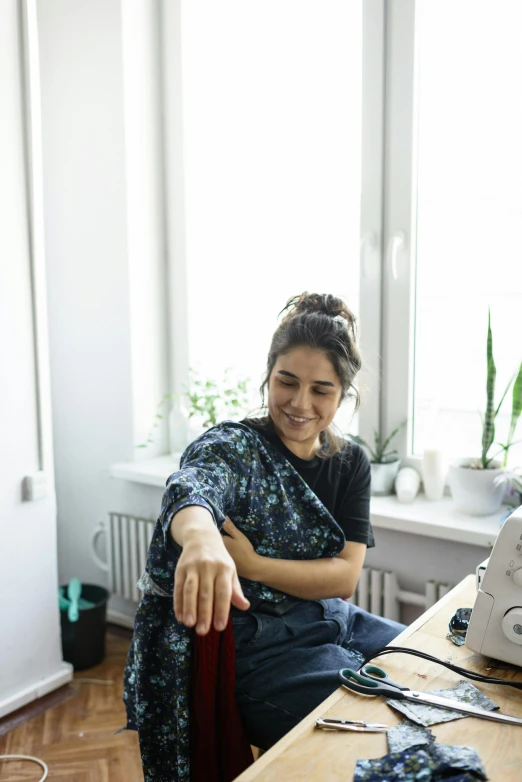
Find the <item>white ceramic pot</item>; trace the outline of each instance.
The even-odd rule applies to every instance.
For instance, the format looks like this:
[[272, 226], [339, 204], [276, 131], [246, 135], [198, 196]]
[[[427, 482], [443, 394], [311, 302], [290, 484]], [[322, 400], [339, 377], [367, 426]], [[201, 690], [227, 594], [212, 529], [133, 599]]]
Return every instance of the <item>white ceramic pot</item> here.
[[457, 510], [469, 515], [480, 516], [494, 514], [499, 510], [505, 489], [504, 485], [494, 486], [494, 480], [504, 472], [498, 461], [492, 461], [487, 469], [474, 469], [467, 467], [475, 459], [462, 459], [449, 466], [448, 477], [449, 488]]
[[390, 462], [382, 463], [371, 462], [371, 494], [375, 496], [383, 496], [392, 494], [396, 477], [400, 466], [400, 460], [398, 459]]

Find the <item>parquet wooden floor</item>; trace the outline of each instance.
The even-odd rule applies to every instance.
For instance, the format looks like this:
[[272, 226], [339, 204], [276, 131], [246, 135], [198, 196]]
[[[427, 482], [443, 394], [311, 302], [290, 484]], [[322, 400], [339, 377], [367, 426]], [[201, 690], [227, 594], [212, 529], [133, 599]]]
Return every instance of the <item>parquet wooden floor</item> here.
[[[0, 737], [0, 754], [20, 754], [36, 756], [45, 761], [49, 768], [48, 782], [143, 782], [137, 735], [133, 730], [114, 735], [125, 723], [125, 714], [122, 699], [122, 675], [131, 633], [114, 628], [108, 630], [106, 659], [99, 666], [75, 673], [75, 680], [71, 685], [74, 695], [34, 717]], [[36, 782], [43, 774], [42, 768], [33, 763], [18, 761], [1, 761], [0, 766], [0, 782]], [[114, 684], [82, 684], [75, 681], [84, 678], [112, 680]]]

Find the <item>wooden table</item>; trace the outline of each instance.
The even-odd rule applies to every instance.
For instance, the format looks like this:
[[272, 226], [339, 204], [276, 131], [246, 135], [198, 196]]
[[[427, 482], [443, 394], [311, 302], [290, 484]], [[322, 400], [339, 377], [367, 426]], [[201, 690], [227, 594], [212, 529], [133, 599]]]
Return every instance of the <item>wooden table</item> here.
[[[357, 759], [381, 757], [388, 752], [386, 734], [327, 732], [313, 728], [317, 717], [351, 718], [387, 723], [390, 727], [401, 721], [402, 715], [390, 708], [382, 698], [365, 697], [340, 687], [256, 762], [237, 778], [236, 782], [288, 782], [305, 779], [312, 782], [352, 781]], [[491, 676], [522, 681], [522, 669], [489, 660], [464, 647], [457, 647], [446, 638], [448, 623], [457, 608], [473, 606], [475, 598], [475, 577], [470, 575], [407, 628], [393, 643], [427, 652], [442, 659]], [[439, 743], [474, 747], [483, 761], [489, 778], [494, 782], [520, 782], [522, 778], [522, 728], [474, 718], [466, 718], [436, 725], [431, 728]], [[382, 665], [393, 679], [420, 691], [451, 687], [462, 678], [443, 667], [410, 655], [396, 654], [376, 659], [376, 665]], [[498, 704], [502, 712], [522, 718], [522, 690], [478, 683], [478, 688]]]

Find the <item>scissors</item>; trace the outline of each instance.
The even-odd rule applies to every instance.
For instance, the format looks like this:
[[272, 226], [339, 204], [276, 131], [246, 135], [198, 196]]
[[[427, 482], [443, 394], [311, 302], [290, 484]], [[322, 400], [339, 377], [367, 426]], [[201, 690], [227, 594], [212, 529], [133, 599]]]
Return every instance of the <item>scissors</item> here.
[[343, 686], [360, 694], [381, 696], [390, 699], [404, 700], [413, 703], [417, 702], [433, 705], [442, 708], [493, 721], [522, 726], [522, 719], [487, 710], [464, 702], [426, 693], [411, 690], [392, 680], [383, 669], [372, 665], [366, 665], [361, 668], [359, 673], [349, 668], [341, 669], [338, 674]]

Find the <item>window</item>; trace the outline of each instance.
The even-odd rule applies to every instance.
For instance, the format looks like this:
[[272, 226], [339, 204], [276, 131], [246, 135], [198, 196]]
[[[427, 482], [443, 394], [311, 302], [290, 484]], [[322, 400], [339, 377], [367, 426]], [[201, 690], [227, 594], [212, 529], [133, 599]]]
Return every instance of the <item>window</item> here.
[[[487, 310], [491, 308], [497, 376], [497, 401], [522, 357], [516, 318], [522, 304], [522, 263], [518, 257], [517, 227], [522, 221], [522, 114], [518, 106], [518, 77], [522, 64], [522, 8], [517, 0], [458, 0], [354, 3], [293, 0], [265, 2], [181, 0], [176, 25], [163, 25], [178, 37], [163, 48], [179, 52], [177, 66], [165, 69], [168, 96], [175, 102], [167, 110], [167, 127], [177, 124], [178, 167], [167, 178], [178, 187], [170, 201], [176, 211], [171, 221], [174, 264], [171, 293], [174, 322], [173, 366], [178, 387], [190, 364], [213, 376], [229, 365], [250, 376], [258, 387], [277, 313], [288, 297], [305, 289], [340, 293], [360, 318], [364, 366], [361, 381], [364, 403], [358, 425], [367, 440], [375, 427], [385, 435], [407, 418], [409, 424], [396, 441], [402, 452], [414, 459], [437, 438], [449, 455], [478, 455], [485, 402]], [[509, 397], [497, 422], [497, 440], [506, 434], [510, 411]], [[512, 451], [512, 464], [522, 457], [521, 447]], [[351, 416], [348, 410], [340, 426], [346, 430]], [[168, 81], [177, 72], [175, 90]]]
[[[519, 75], [522, 69], [522, 6], [516, 0], [488, 1], [419, 0], [415, 3], [390, 4], [387, 74], [390, 82], [387, 127], [390, 160], [385, 204], [389, 252], [386, 274], [387, 324], [385, 375], [387, 421], [394, 423], [410, 416], [409, 450], [415, 457], [436, 440], [452, 456], [476, 456], [480, 454], [481, 426], [480, 414], [486, 407], [486, 345], [488, 306], [491, 310], [494, 354], [497, 370], [496, 403], [522, 358], [522, 347], [517, 335], [518, 314], [522, 309], [522, 264], [518, 236], [522, 218], [522, 115], [519, 97]], [[503, 441], [509, 425], [511, 401], [508, 396], [496, 426], [496, 441]], [[401, 231], [405, 236], [393, 259], [391, 242]], [[520, 460], [522, 449], [512, 449], [510, 461]], [[397, 374], [398, 394], [392, 391]]]
[[[181, 3], [179, 26], [181, 58], [180, 74], [183, 150], [186, 297], [186, 338], [179, 329], [177, 337], [187, 341], [186, 363], [215, 378], [230, 366], [251, 378], [256, 391], [260, 384], [272, 333], [277, 325], [277, 315], [289, 297], [305, 290], [340, 294], [355, 313], [359, 313], [359, 285], [361, 156], [362, 3], [339, 0], [325, 4], [300, 0], [263, 2], [187, 0]], [[342, 428], [348, 425], [351, 415], [349, 409], [339, 422]]]

